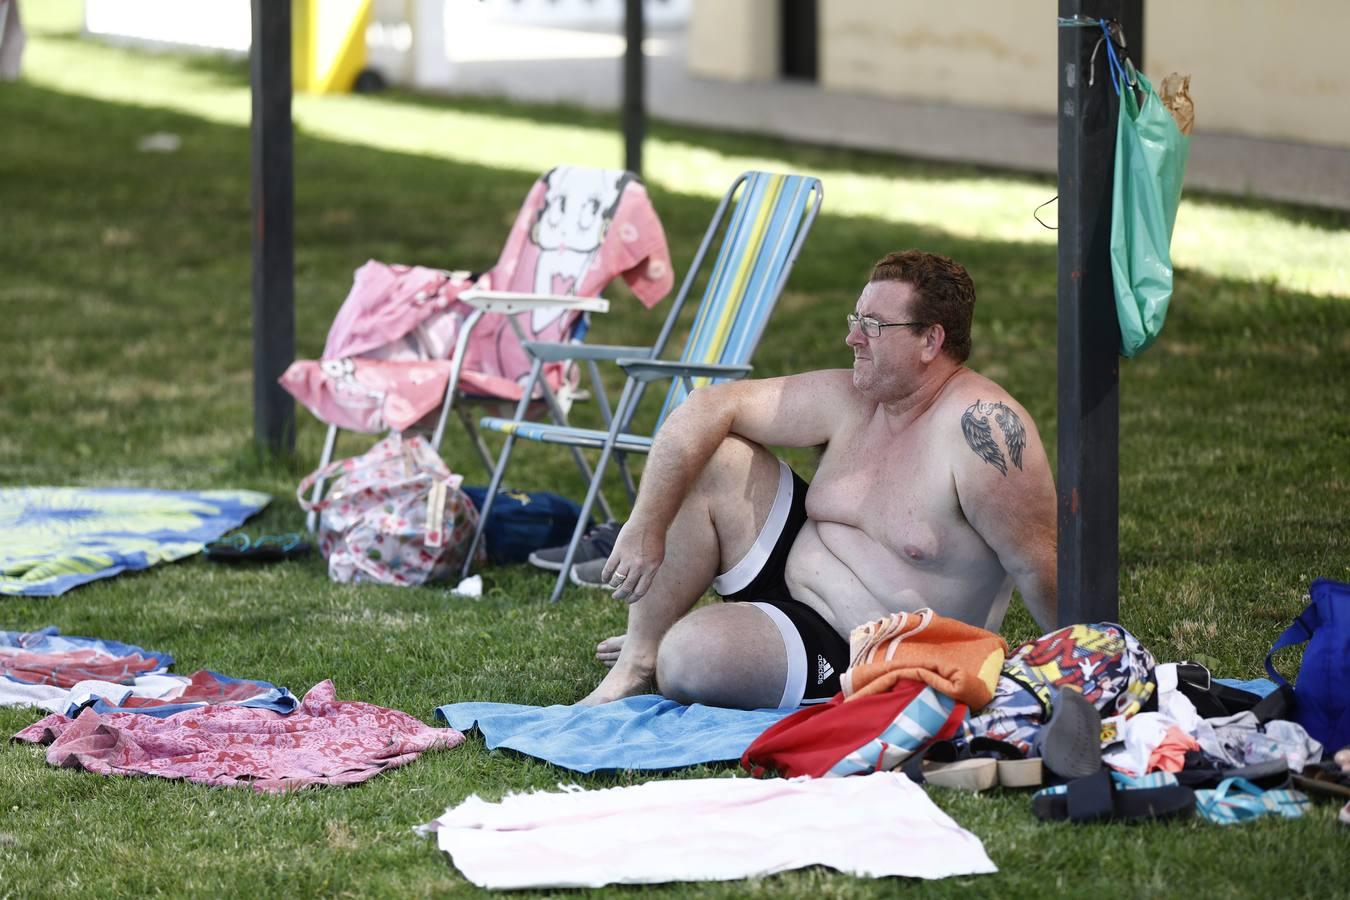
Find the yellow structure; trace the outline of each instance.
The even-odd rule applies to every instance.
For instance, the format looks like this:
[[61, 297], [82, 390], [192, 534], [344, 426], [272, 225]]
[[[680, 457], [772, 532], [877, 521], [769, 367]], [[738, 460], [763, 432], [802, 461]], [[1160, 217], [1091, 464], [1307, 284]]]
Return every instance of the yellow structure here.
[[293, 57], [292, 61], [294, 90], [320, 94], [351, 91], [360, 72], [366, 67], [366, 33], [370, 20], [372, 0], [292, 0]]

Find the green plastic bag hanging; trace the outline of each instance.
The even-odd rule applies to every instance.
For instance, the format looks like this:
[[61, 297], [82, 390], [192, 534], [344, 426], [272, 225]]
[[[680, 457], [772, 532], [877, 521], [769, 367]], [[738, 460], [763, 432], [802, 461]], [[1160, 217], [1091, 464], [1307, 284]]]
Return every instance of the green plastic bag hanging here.
[[[1173, 277], [1170, 246], [1191, 139], [1182, 134], [1148, 79], [1130, 67], [1137, 84], [1133, 90], [1122, 80], [1115, 160], [1110, 254], [1123, 357], [1133, 357], [1148, 347], [1160, 334], [1172, 293]], [[1136, 88], [1143, 100], [1136, 100]]]

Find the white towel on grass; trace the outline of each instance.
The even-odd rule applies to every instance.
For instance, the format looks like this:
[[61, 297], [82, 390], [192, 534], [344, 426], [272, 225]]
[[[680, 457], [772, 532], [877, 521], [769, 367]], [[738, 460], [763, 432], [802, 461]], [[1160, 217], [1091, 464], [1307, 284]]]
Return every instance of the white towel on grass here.
[[483, 888], [598, 887], [602, 885], [727, 880], [760, 876], [819, 864], [862, 877], [903, 876], [932, 879], [997, 871], [978, 838], [961, 828], [902, 773], [878, 772], [865, 776], [823, 779], [777, 779], [723, 778], [662, 781], [602, 790], [565, 789], [560, 793], [515, 794], [493, 803], [473, 795], [418, 831], [435, 832], [439, 846], [470, 881]]

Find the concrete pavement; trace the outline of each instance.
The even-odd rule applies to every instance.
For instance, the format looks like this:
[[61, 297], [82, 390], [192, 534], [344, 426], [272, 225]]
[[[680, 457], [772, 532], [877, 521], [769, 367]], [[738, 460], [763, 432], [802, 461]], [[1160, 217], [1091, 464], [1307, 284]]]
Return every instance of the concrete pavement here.
[[[669, 122], [772, 135], [818, 144], [873, 150], [925, 159], [971, 163], [1033, 173], [1054, 174], [1056, 167], [1056, 117], [825, 91], [808, 82], [728, 83], [692, 77], [685, 68], [683, 31], [652, 32], [647, 42], [648, 115]], [[605, 111], [619, 108], [621, 39], [611, 33], [539, 28], [521, 29], [514, 34], [499, 28], [495, 34], [506, 37], [500, 54], [489, 44], [474, 44], [472, 53], [452, 64], [453, 92], [481, 96], [499, 96], [523, 101], [567, 103]], [[1350, 211], [1350, 149], [1203, 132], [1203, 97], [1196, 99], [1199, 127], [1192, 141], [1186, 181], [1189, 188]]]

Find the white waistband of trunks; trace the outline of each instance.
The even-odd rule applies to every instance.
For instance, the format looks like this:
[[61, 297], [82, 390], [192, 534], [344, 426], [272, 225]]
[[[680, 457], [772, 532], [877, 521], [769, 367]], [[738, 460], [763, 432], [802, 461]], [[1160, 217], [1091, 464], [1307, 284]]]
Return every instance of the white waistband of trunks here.
[[760, 609], [774, 622], [782, 638], [786, 654], [787, 666], [784, 688], [778, 704], [778, 709], [793, 709], [803, 705], [806, 687], [806, 651], [802, 637], [795, 626], [785, 613], [778, 608], [767, 603], [754, 601], [749, 604]]
[[754, 543], [742, 559], [726, 572], [716, 576], [712, 586], [720, 596], [726, 596], [747, 587], [759, 573], [768, 559], [784, 528], [791, 508], [794, 485], [792, 470], [785, 462], [779, 460], [780, 466], [778, 490], [773, 504], [766, 520]]

